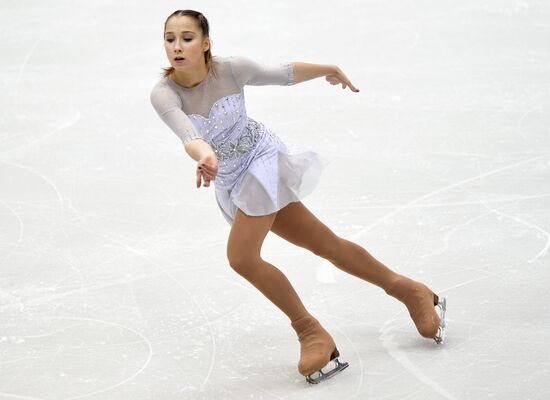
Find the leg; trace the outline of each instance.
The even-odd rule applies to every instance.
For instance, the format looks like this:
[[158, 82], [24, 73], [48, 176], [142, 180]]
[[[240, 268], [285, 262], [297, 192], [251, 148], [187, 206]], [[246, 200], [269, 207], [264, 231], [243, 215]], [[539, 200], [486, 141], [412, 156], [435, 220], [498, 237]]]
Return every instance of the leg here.
[[[298, 369], [303, 375], [310, 375], [338, 356], [338, 352], [332, 338], [313, 316], [308, 313], [297, 294], [284, 274], [274, 266], [263, 260], [260, 256], [260, 250], [266, 235], [270, 229], [277, 213], [259, 217], [248, 216], [238, 209], [230, 232], [227, 249], [228, 260], [232, 268], [257, 288], [289, 317], [292, 326], [299, 338], [301, 349], [301, 356]], [[337, 370], [343, 370], [348, 364], [340, 364]]]
[[384, 289], [391, 287], [393, 282], [401, 277], [377, 260], [362, 247], [352, 242], [337, 236], [300, 202], [293, 202], [278, 212], [275, 220], [270, 230], [284, 239], [317, 255], [328, 260], [341, 270], [374, 284]]
[[439, 328], [444, 326], [434, 308], [439, 302], [438, 297], [431, 290], [421, 283], [394, 272], [377, 260], [362, 247], [352, 242], [337, 236], [325, 225], [320, 221], [300, 202], [294, 202], [279, 211], [271, 228], [273, 232], [294, 244], [307, 249], [314, 253], [328, 260], [337, 267], [350, 274], [377, 285], [387, 293], [405, 304], [420, 334], [427, 338], [434, 338], [439, 344]]
[[309, 314], [291, 284], [283, 273], [277, 268], [260, 257], [261, 246], [275, 218], [277, 213], [264, 216], [249, 216], [238, 209], [230, 232], [227, 247], [227, 255], [230, 266], [259, 290], [273, 303], [280, 309], [293, 321]]

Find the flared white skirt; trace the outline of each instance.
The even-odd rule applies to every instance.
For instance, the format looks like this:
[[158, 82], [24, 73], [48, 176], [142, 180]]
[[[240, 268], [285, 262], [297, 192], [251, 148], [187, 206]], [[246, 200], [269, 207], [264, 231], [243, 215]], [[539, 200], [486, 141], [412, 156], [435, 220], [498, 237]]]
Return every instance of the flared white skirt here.
[[299, 201], [312, 192], [318, 184], [323, 170], [330, 162], [327, 158], [312, 150], [304, 147], [286, 145], [281, 139], [271, 132], [267, 132], [259, 148], [255, 151], [246, 167], [235, 181], [232, 187], [216, 188], [216, 201], [226, 221], [232, 226], [236, 214], [237, 208], [249, 216], [260, 216], [270, 214], [281, 209], [290, 203]]

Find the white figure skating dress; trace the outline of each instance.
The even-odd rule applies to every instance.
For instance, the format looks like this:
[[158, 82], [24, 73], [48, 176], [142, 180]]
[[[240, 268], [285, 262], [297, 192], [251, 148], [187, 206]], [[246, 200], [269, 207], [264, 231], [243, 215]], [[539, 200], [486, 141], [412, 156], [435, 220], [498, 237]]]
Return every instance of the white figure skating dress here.
[[160, 117], [180, 139], [184, 145], [195, 139], [202, 139], [212, 147], [218, 159], [218, 173], [214, 181], [216, 201], [224, 217], [231, 226], [238, 208], [250, 216], [266, 215], [279, 210], [291, 202], [299, 201], [314, 190], [318, 183], [323, 169], [329, 164], [328, 159], [307, 148], [287, 145], [263, 124], [247, 116], [245, 105], [244, 85], [292, 85], [294, 77], [291, 63], [283, 63], [273, 66], [262, 65], [241, 56], [212, 56], [212, 65], [205, 79], [192, 88], [186, 88], [167, 77], [162, 78], [153, 88], [150, 96], [151, 102]]

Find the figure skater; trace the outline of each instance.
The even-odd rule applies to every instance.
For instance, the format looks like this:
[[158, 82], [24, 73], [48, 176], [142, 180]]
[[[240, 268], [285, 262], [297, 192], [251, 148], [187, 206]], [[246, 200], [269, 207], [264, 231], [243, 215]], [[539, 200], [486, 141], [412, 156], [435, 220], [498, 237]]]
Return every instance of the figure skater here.
[[[305, 307], [289, 281], [281, 271], [260, 256], [261, 245], [269, 231], [329, 261], [343, 271], [376, 285], [405, 305], [420, 335], [442, 344], [444, 338], [446, 302], [423, 284], [391, 270], [373, 257], [362, 247], [335, 234], [299, 201], [314, 190], [328, 161], [321, 155], [308, 149], [288, 146], [262, 123], [246, 116], [244, 85], [293, 85], [322, 76], [332, 85], [341, 85], [355, 93], [359, 92], [338, 66], [293, 62], [270, 65], [260, 64], [242, 56], [212, 56], [208, 21], [202, 13], [192, 10], [177, 10], [165, 20], [163, 37], [166, 54], [171, 66], [163, 69], [162, 77], [152, 90], [150, 100], [159, 116], [181, 140], [187, 153], [197, 162], [196, 185], [208, 187], [214, 180], [216, 202], [223, 216], [231, 226], [227, 246], [228, 264], [287, 315], [300, 343], [298, 370], [311, 383], [317, 383], [332, 376], [349, 365], [338, 361], [339, 352], [332, 337]], [[329, 369], [332, 360], [335, 366]]]

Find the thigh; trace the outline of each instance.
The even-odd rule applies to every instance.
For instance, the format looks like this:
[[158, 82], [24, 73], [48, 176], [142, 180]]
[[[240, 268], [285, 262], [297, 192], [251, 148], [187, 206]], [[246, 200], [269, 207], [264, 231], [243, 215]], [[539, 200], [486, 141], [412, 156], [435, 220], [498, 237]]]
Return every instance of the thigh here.
[[301, 201], [290, 203], [278, 212], [274, 222], [271, 227], [271, 231], [286, 240], [298, 246], [309, 250], [317, 255], [324, 256], [331, 256], [338, 246], [340, 238], [335, 234], [312, 213], [307, 208]]
[[230, 264], [238, 264], [259, 258], [262, 244], [276, 217], [277, 212], [263, 216], [249, 216], [237, 208], [234, 221], [231, 228], [227, 245], [227, 256]]

